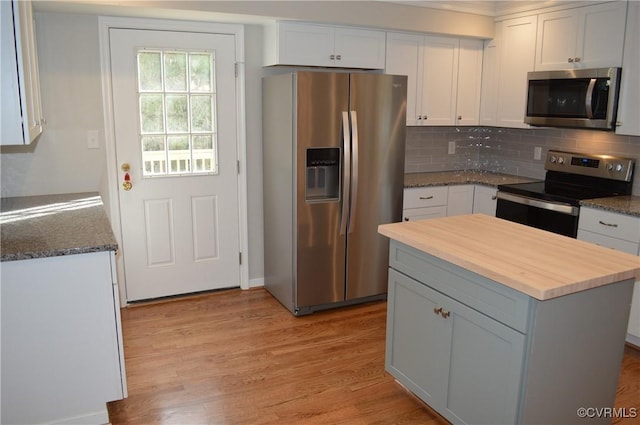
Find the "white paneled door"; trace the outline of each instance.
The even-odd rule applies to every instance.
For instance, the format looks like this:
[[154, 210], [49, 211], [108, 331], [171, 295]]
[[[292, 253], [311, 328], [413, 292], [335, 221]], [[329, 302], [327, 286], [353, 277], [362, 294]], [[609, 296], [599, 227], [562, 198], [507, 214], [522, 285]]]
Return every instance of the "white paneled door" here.
[[119, 201], [127, 302], [229, 287], [240, 286], [237, 150], [236, 146], [237, 122], [235, 68], [235, 39], [233, 35], [122, 29], [109, 29], [116, 155], [120, 174]]

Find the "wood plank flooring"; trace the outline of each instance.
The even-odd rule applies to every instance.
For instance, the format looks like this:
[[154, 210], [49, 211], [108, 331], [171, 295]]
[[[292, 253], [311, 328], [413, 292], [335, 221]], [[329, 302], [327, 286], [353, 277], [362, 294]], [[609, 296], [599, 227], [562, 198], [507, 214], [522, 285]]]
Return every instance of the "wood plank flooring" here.
[[[279, 424], [331, 424], [376, 425], [399, 424], [444, 425], [448, 423], [398, 384], [384, 370], [386, 302], [379, 302], [322, 312], [299, 318], [294, 317], [262, 288], [249, 291], [232, 290], [123, 309], [122, 315], [129, 398], [108, 404], [111, 424], [206, 424], [217, 425], [240, 424], [258, 425]], [[615, 407], [635, 408], [640, 416], [640, 352], [627, 348]], [[640, 418], [617, 418], [612, 423], [625, 425], [638, 424]]]

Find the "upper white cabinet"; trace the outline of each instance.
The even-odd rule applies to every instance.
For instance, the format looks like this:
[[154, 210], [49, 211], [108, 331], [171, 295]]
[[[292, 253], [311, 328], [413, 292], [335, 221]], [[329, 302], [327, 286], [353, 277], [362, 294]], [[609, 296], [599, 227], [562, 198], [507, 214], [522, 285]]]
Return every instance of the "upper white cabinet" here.
[[628, 10], [622, 70], [622, 75], [620, 96], [618, 108], [617, 124], [615, 132], [622, 135], [631, 135], [640, 136], [640, 94], [640, 2], [634, 1], [628, 3]]
[[42, 132], [43, 122], [40, 95], [39, 81], [34, 22], [31, 1], [1, 1], [0, 5], [1, 33], [1, 69], [0, 74], [2, 98], [2, 106], [0, 128], [0, 145], [19, 145], [32, 143]]
[[268, 28], [265, 35], [265, 66], [282, 65], [375, 69], [384, 69], [385, 63], [385, 32], [372, 30], [301, 23], [279, 22]]
[[483, 65], [483, 82], [480, 124], [500, 127], [529, 128], [524, 122], [524, 118], [527, 94], [527, 73], [534, 69], [537, 15], [510, 19], [496, 23], [496, 34], [494, 40], [485, 44], [485, 59]]
[[482, 56], [482, 41], [401, 33], [387, 33], [387, 48], [385, 72], [389, 74], [408, 75], [407, 125], [477, 125], [479, 121], [479, 112], [481, 88]]
[[623, 44], [625, 37], [625, 30], [626, 2], [613, 2], [540, 14], [538, 18], [537, 39], [535, 62], [535, 70], [550, 70], [607, 67], [620, 67], [622, 63]]

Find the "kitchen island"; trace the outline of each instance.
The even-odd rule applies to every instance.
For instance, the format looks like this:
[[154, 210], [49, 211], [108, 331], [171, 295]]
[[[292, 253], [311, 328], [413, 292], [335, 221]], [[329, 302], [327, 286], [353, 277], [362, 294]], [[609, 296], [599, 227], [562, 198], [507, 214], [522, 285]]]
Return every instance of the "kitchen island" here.
[[548, 424], [610, 423], [612, 414], [586, 415], [582, 409], [611, 408], [614, 402], [634, 282], [640, 272], [640, 258], [573, 239], [484, 215], [475, 214], [429, 220], [381, 225], [378, 232], [391, 239], [386, 352], [385, 367], [396, 379], [451, 422], [457, 424]]
[[118, 247], [100, 197], [97, 192], [10, 198], [1, 199], [2, 212], [0, 216], [2, 252], [0, 265], [1, 321], [1, 422], [9, 424], [64, 423], [100, 424], [109, 423], [106, 402], [127, 397], [118, 291], [115, 268], [115, 254]]

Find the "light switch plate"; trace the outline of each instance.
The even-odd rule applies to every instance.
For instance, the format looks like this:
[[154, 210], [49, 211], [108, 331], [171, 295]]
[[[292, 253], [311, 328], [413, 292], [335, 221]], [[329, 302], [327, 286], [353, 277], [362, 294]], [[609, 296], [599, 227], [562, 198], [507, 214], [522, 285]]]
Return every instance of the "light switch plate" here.
[[99, 149], [99, 131], [97, 130], [91, 130], [87, 132], [87, 145], [88, 149]]
[[456, 143], [455, 141], [451, 141], [449, 142], [448, 143], [448, 154], [455, 154], [456, 148]]

